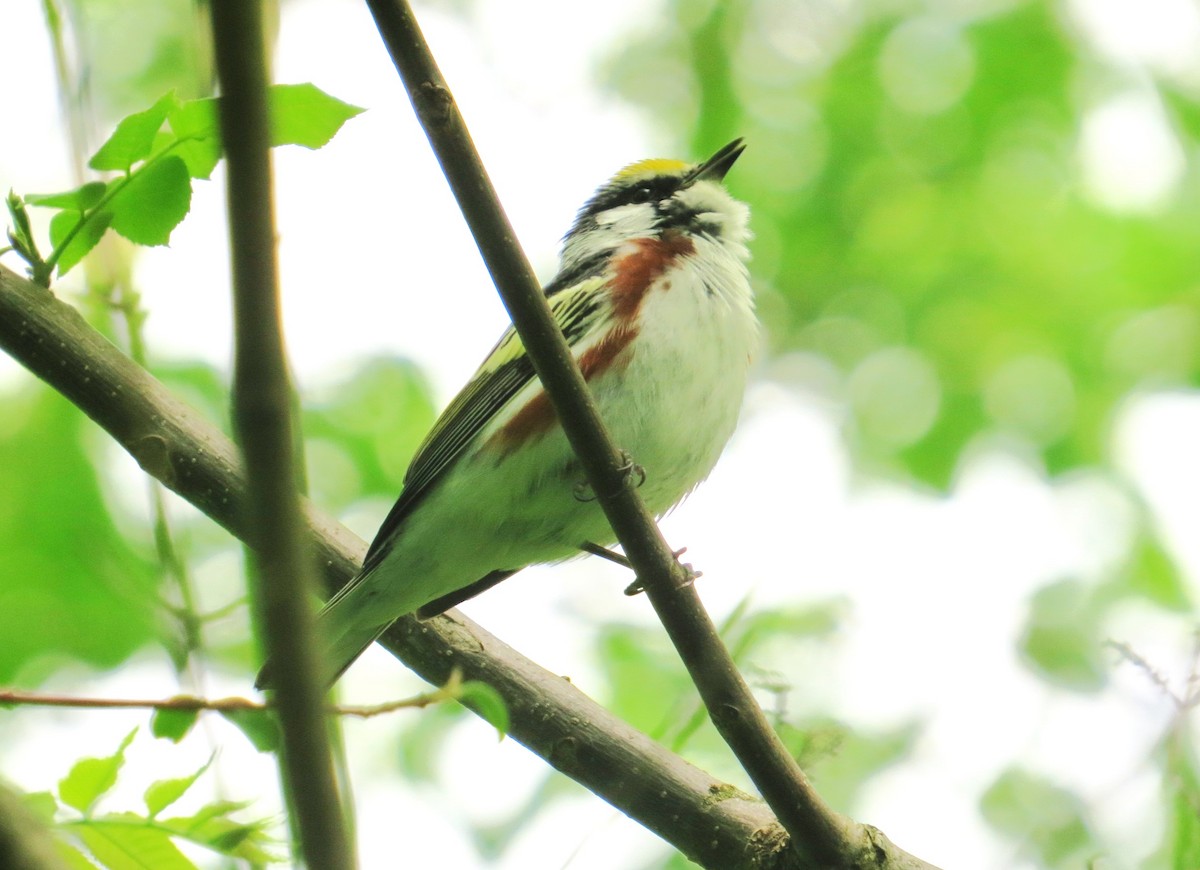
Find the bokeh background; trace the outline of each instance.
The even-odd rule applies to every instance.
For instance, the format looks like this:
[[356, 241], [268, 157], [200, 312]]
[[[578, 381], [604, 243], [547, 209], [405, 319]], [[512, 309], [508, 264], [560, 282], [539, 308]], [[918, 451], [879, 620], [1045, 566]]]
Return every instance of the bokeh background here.
[[[753, 209], [753, 271], [765, 342], [740, 429], [712, 479], [663, 523], [669, 540], [705, 573], [699, 587], [780, 729], [828, 799], [944, 868], [1200, 868], [1200, 788], [1195, 759], [1200, 462], [1200, 5], [1192, 0], [926, 0], [767, 0], [583, 4], [449, 0], [416, 7], [523, 244], [544, 278], [553, 274], [557, 241], [590, 191], [622, 164], [653, 154], [701, 158], [738, 135], [750, 143], [727, 183]], [[289, 346], [301, 393], [310, 496], [368, 539], [386, 512], [418, 440], [504, 327], [506, 321], [362, 4], [348, 0], [290, 0], [274, 10], [276, 80], [308, 82], [367, 110], [321, 151], [277, 152], [280, 245]], [[239, 545], [184, 503], [153, 488], [95, 426], [10, 360], [0, 362], [0, 684], [106, 697], [249, 693], [254, 663]], [[447, 707], [346, 725], [364, 867], [392, 866], [399, 834], [410, 860], [476, 868], [654, 868], [686, 865], [650, 835], [466, 713]], [[210, 89], [204, 6], [180, 0], [8, 0], [0, 11], [8, 73], [0, 184], [26, 194], [74, 187], [81, 162], [122, 117], [173, 89], [188, 98]], [[526, 572], [463, 608], [504, 639], [709, 770], [740, 785], [745, 780], [707, 724], [645, 601], [621, 596], [626, 575], [591, 559]], [[221, 170], [165, 248], [134, 251], [113, 241], [55, 289], [124, 346], [138, 346], [155, 373], [226, 429], [231, 339]], [[50, 790], [77, 757], [108, 754], [139, 724], [112, 807], [136, 800], [152, 778], [190, 773], [216, 750], [208, 788], [270, 817], [280, 806], [271, 762], [215, 716], [178, 747], [151, 739], [145, 713], [66, 713], [17, 708], [0, 713], [0, 775], [29, 791]], [[344, 697], [371, 703], [421, 690], [399, 664], [374, 651], [347, 675]], [[187, 850], [199, 866], [221, 866], [210, 854]]]

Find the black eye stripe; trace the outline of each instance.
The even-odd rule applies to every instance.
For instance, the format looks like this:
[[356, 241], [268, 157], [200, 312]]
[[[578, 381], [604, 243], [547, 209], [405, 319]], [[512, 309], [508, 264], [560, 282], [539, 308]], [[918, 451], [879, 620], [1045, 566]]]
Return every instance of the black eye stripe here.
[[628, 204], [639, 204], [670, 197], [679, 187], [681, 179], [676, 176], [656, 176], [639, 182], [635, 185], [627, 185], [609, 186], [599, 191], [582, 209], [580, 216], [594, 215], [612, 208]]

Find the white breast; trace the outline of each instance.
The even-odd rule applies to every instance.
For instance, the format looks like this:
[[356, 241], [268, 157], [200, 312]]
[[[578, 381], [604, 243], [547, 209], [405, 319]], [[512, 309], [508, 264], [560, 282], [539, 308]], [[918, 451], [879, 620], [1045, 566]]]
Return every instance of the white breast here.
[[602, 412], [620, 446], [628, 450], [648, 474], [640, 493], [653, 513], [662, 514], [709, 474], [735, 428], [745, 389], [748, 367], [760, 343], [742, 245], [697, 238], [695, 254], [681, 258], [679, 265], [666, 271], [645, 297], [639, 319], [639, 332], [628, 366], [618, 382], [593, 384]]

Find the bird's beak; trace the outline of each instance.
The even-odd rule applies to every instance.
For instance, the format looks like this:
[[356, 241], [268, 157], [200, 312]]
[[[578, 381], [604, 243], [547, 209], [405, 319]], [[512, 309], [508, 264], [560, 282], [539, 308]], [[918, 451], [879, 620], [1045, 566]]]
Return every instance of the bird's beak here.
[[739, 137], [715, 153], [712, 157], [695, 167], [692, 171], [689, 183], [694, 181], [703, 179], [721, 181], [732, 166], [745, 149], [745, 141]]

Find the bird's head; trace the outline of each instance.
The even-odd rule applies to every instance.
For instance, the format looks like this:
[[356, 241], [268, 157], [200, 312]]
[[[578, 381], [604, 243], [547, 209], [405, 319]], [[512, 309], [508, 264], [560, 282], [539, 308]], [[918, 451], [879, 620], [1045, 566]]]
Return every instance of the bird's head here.
[[745, 148], [743, 140], [736, 139], [703, 162], [692, 164], [666, 159], [650, 159], [637, 162], [623, 168], [595, 193], [579, 212], [573, 226], [564, 239], [562, 257], [564, 270], [598, 257], [609, 255], [629, 240], [655, 236], [674, 231], [740, 247], [748, 237], [748, 208], [731, 197], [722, 184], [723, 178]]

